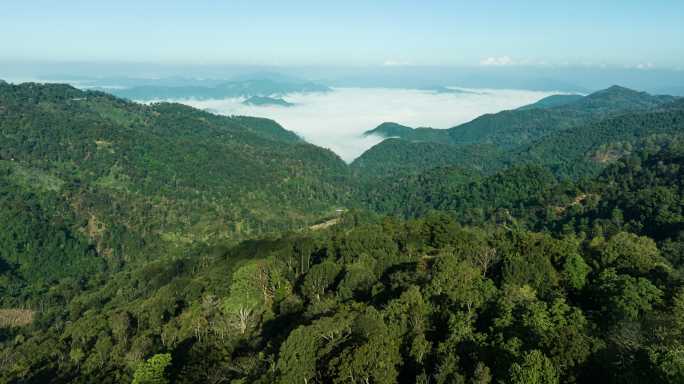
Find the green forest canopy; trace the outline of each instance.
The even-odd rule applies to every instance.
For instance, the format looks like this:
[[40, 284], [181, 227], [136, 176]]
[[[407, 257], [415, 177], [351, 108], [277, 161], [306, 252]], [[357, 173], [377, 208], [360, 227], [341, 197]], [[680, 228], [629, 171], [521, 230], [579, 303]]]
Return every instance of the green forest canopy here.
[[[137, 105], [97, 92], [84, 92], [63, 85], [0, 84], [0, 302], [0, 381], [11, 383], [165, 383], [224, 382], [235, 383], [483, 383], [628, 382], [675, 383], [684, 381], [684, 289], [684, 142], [681, 138], [681, 100], [648, 105], [649, 95], [627, 93], [632, 107], [547, 133], [512, 149], [486, 140], [475, 144], [491, 148], [492, 159], [482, 150], [474, 168], [467, 165], [468, 147], [439, 164], [405, 162], [404, 169], [390, 174], [391, 153], [374, 158], [383, 173], [347, 166], [331, 152], [307, 144], [272, 121], [245, 117], [221, 117], [176, 104]], [[593, 96], [584, 108], [621, 108], [614, 89]], [[425, 157], [443, 146], [447, 152], [457, 145], [396, 140], [385, 141], [411, 154], [413, 145], [426, 145]], [[341, 208], [350, 208], [328, 226], [307, 227], [334, 216]]]

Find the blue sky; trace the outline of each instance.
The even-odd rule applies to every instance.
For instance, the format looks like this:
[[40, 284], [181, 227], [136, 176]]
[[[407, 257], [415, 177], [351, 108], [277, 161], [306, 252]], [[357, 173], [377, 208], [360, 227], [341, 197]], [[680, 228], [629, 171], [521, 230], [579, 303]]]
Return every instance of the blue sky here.
[[684, 68], [684, 0], [530, 1], [324, 1], [229, 1], [119, 0], [115, 1], [35, 0], [4, 0], [0, 6], [0, 60], [157, 62], [196, 64], [291, 65], [488, 65], [497, 66], [534, 65], [561, 66], [565, 65], [676, 68]]

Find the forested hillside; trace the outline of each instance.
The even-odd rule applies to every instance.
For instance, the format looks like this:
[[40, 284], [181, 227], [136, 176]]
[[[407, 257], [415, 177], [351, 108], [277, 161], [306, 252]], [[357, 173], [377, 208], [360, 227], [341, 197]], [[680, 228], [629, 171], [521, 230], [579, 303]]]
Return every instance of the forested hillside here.
[[392, 123], [385, 123], [366, 133], [383, 137], [397, 137], [412, 141], [431, 141], [459, 145], [491, 143], [506, 149], [534, 140], [546, 135], [599, 118], [627, 111], [631, 112], [650, 109], [673, 102], [677, 98], [670, 96], [655, 96], [618, 86], [614, 86], [585, 96], [575, 95], [556, 95], [545, 98], [536, 103], [513, 110], [481, 116], [471, 121], [446, 130], [423, 128], [414, 129]]
[[[470, 122], [445, 130], [423, 128], [415, 129], [388, 124], [384, 124], [366, 134], [403, 139], [405, 143], [400, 145], [395, 141], [386, 140], [367, 151], [352, 164], [367, 176], [383, 175], [388, 172], [402, 173], [406, 170], [419, 171], [432, 168], [419, 163], [421, 158], [406, 156], [406, 153], [423, 153], [427, 142], [441, 144], [431, 146], [431, 157], [441, 159], [437, 166], [452, 165], [473, 167], [477, 169], [497, 169], [502, 163], [515, 163], [521, 160], [515, 153], [530, 147], [535, 147], [538, 141], [546, 139], [553, 144], [553, 151], [582, 151], [587, 145], [574, 146], [573, 140], [582, 140], [592, 145], [610, 144], [613, 133], [601, 134], [597, 137], [587, 134], [602, 124], [624, 130], [629, 130], [624, 125], [634, 125], [631, 121], [639, 120], [648, 125], [641, 113], [657, 113], [665, 111], [682, 110], [682, 103], [672, 96], [655, 96], [615, 86], [583, 97], [571, 96], [561, 97], [561, 102], [544, 100], [526, 107], [482, 116]], [[543, 165], [555, 161], [550, 154], [532, 155], [536, 164]], [[455, 155], [465, 153], [479, 153], [477, 160], [471, 163], [470, 156]], [[609, 119], [620, 119], [622, 115], [628, 115], [621, 121], [612, 121]], [[482, 146], [490, 146], [491, 150], [481, 151]], [[639, 137], [640, 132], [634, 132], [630, 138]], [[648, 131], [650, 127], [645, 125], [641, 131]], [[656, 132], [667, 128], [661, 126]], [[575, 135], [582, 135], [576, 139], [571, 137]], [[668, 117], [659, 115], [655, 119]], [[667, 127], [674, 125], [664, 122]], [[571, 165], [575, 159], [568, 161]]]
[[[355, 171], [366, 177], [367, 182], [359, 191], [357, 200], [373, 211], [408, 217], [419, 217], [434, 209], [452, 211], [458, 215], [478, 222], [497, 213], [501, 209], [513, 210], [527, 206], [544, 192], [543, 187], [563, 183], [561, 181], [593, 177], [608, 165], [637, 151], [653, 152], [680, 142], [684, 134], [684, 110], [680, 101], [652, 111], [625, 114], [568, 130], [543, 138], [531, 145], [515, 152], [503, 152], [487, 146], [469, 146], [458, 149], [448, 145], [431, 143], [411, 143], [398, 139], [387, 139], [381, 148], [393, 148], [388, 156], [375, 148], [354, 163]], [[385, 175], [380, 177], [368, 176], [366, 161], [371, 161], [372, 175]]]
[[[545, 229], [530, 232], [524, 208], [506, 221], [462, 227], [459, 216], [435, 212], [413, 222], [348, 213], [340, 224], [324, 231], [285, 236], [273, 240], [249, 241], [235, 247], [197, 248], [180, 258], [151, 263], [143, 268], [118, 274], [98, 287], [82, 286], [76, 281], [61, 283], [36, 300], [43, 307], [30, 327], [5, 329], [2, 377], [11, 382], [120, 382], [156, 375], [177, 383], [194, 382], [334, 382], [412, 383], [495, 382], [517, 383], [600, 382], [676, 383], [684, 379], [684, 369], [680, 357], [684, 343], [682, 274], [683, 186], [684, 147], [675, 143], [668, 149], [653, 153], [641, 152], [610, 166], [600, 177], [572, 187], [580, 193], [565, 205], [547, 206], [549, 215], [536, 225]], [[535, 170], [525, 170], [502, 176], [526, 175], [535, 180]]]
[[[98, 92], [83, 92], [65, 85], [0, 84], [0, 382], [5, 383], [446, 383], [684, 383], [684, 102], [615, 88], [575, 100], [547, 101], [537, 106], [482, 118], [503, 124], [489, 128], [531, 135], [510, 147], [483, 133], [481, 142], [463, 144], [386, 139], [349, 167], [331, 152], [309, 144], [271, 120], [246, 117], [221, 117], [178, 104], [136, 104]], [[540, 121], [514, 118], [535, 112]], [[402, 133], [407, 127], [385, 126]], [[536, 130], [548, 122], [554, 129]]]
[[361, 179], [371, 179], [380, 178], [385, 181], [391, 181], [392, 178], [409, 174], [417, 174], [438, 167], [453, 165], [467, 165], [468, 168], [480, 171], [490, 171], [501, 167], [497, 159], [503, 153], [494, 146], [487, 144], [458, 147], [447, 144], [432, 142], [411, 142], [397, 138], [392, 138], [385, 140], [367, 151], [354, 161], [351, 165], [354, 175]]
[[583, 95], [573, 94], [561, 94], [557, 95], [552, 95], [544, 98], [532, 104], [517, 108], [520, 110], [524, 110], [540, 108], [551, 108], [560, 106], [572, 103], [577, 101], [583, 98]]
[[308, 225], [331, 213], [347, 199], [348, 191], [344, 186], [348, 171], [345, 164], [333, 153], [306, 143], [273, 121], [248, 117], [221, 117], [178, 104], [155, 104], [148, 106], [127, 102], [99, 92], [85, 92], [63, 85], [29, 84], [18, 85], [0, 84], [0, 199], [5, 228], [1, 236], [0, 255], [12, 274], [49, 281], [65, 276], [81, 276], [103, 268], [116, 269], [133, 260], [152, 260], [175, 252], [186, 244], [241, 239]]
[[511, 162], [526, 162], [543, 165], [552, 169], [557, 175], [575, 177], [589, 175], [636, 149], [645, 146], [657, 146], [659, 142], [667, 142], [670, 137], [684, 134], [684, 102], [679, 100], [648, 111], [630, 112], [582, 125], [542, 138], [511, 156]]

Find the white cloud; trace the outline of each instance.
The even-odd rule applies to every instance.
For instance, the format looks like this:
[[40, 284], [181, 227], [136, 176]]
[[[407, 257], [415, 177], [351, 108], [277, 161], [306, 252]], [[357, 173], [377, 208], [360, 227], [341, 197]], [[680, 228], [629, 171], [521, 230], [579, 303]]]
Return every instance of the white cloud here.
[[654, 67], [653, 63], [649, 62], [645, 63], [641, 63], [636, 65], [635, 68], [638, 69], [646, 70], [647, 69], [653, 69]]
[[427, 91], [400, 89], [368, 88], [338, 88], [331, 92], [319, 94], [292, 94], [285, 97], [287, 101], [295, 103], [295, 107], [263, 107], [243, 105], [240, 99], [231, 99], [182, 102], [198, 108], [207, 109], [228, 115], [244, 115], [265, 117], [273, 119], [288, 129], [297, 133], [309, 142], [332, 150], [346, 161], [351, 161], [383, 139], [376, 137], [361, 137], [362, 133], [375, 127], [383, 122], [390, 121], [414, 127], [425, 126], [436, 128], [447, 128], [466, 122], [486, 113], [492, 113], [532, 103], [552, 93], [518, 90], [474, 90], [470, 93], [436, 93]]
[[411, 63], [406, 61], [396, 60], [388, 59], [383, 62], [383, 66], [407, 66], [411, 65]]
[[552, 62], [547, 60], [534, 58], [512, 58], [509, 56], [501, 56], [497, 57], [489, 57], [481, 59], [479, 63], [482, 66], [500, 67], [505, 66], [530, 66], [543, 67], [570, 66], [573, 64], [567, 61], [561, 62]]
[[491, 57], [485, 58], [480, 61], [480, 65], [485, 66], [500, 66], [515, 65], [516, 63], [511, 57], [507, 56], [501, 56], [499, 57]]

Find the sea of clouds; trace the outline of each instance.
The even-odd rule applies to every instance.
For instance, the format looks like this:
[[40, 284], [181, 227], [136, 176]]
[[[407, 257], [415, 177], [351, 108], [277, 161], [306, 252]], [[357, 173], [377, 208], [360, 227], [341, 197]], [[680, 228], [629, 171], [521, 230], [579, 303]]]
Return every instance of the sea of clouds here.
[[522, 90], [467, 89], [467, 93], [438, 93], [433, 91], [375, 88], [336, 88], [330, 93], [289, 94], [284, 99], [297, 105], [290, 107], [268, 106], [251, 106], [242, 104], [243, 99], [201, 100], [184, 100], [180, 102], [199, 108], [226, 115], [244, 115], [271, 118], [287, 129], [295, 132], [310, 143], [330, 149], [349, 163], [374, 145], [382, 141], [379, 137], [362, 137], [363, 132], [370, 130], [384, 122], [394, 122], [413, 127], [449, 128], [471, 120], [481, 115], [515, 108], [535, 102], [554, 93]]

